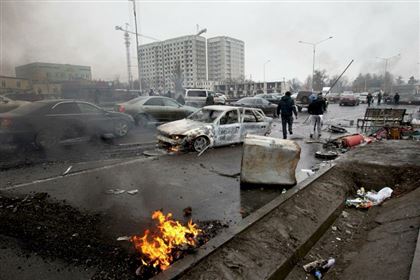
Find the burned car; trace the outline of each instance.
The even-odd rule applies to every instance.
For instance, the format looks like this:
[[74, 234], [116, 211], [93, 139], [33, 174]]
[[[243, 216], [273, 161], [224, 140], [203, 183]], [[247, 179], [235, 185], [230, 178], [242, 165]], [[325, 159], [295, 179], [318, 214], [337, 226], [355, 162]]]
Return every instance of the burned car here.
[[265, 116], [264, 112], [261, 109], [214, 105], [204, 107], [184, 119], [164, 124], [158, 127], [158, 133], [157, 138], [160, 147], [168, 149], [172, 151], [189, 150], [200, 152], [210, 147], [223, 146], [243, 142], [247, 133], [262, 135], [268, 135], [271, 131], [271, 126], [273, 119]]

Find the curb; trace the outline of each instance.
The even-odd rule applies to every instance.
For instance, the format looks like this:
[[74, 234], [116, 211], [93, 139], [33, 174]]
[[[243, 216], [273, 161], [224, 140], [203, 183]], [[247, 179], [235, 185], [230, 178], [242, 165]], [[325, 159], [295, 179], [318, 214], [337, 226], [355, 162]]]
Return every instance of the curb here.
[[409, 280], [420, 280], [420, 230], [419, 228], [418, 240], [417, 238], [417, 243], [414, 254], [413, 261], [411, 265]]
[[[335, 165], [325, 167], [312, 176], [299, 183], [292, 189], [285, 194], [279, 196], [264, 206], [254, 212], [244, 219], [236, 226], [227, 229], [198, 249], [197, 253], [189, 255], [171, 265], [169, 269], [162, 272], [151, 279], [158, 280], [177, 279], [181, 277], [194, 266], [219, 249], [225, 244], [232, 240], [234, 237], [243, 232], [265, 217], [278, 207], [292, 198], [332, 169]], [[293, 264], [310, 249], [334, 221], [341, 211], [343, 204], [336, 208], [327, 220], [322, 223], [312, 235], [279, 267], [268, 279], [278, 279], [278, 275], [284, 275], [290, 271]]]

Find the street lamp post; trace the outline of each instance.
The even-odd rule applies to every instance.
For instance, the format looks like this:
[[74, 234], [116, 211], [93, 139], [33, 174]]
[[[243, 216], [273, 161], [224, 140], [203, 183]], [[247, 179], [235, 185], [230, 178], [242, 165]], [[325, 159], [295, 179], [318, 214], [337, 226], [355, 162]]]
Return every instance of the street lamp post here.
[[331, 36], [327, 38], [317, 42], [313, 43], [312, 42], [298, 41], [298, 43], [311, 45], [313, 48], [313, 66], [312, 73], [311, 86], [311, 90], [314, 91], [313, 87], [314, 73], [315, 63], [316, 45], [317, 45], [328, 40], [334, 38]]
[[133, 2], [133, 9], [135, 25], [136, 43], [137, 58], [138, 74], [139, 90], [141, 94], [142, 89], [141, 78], [140, 70], [140, 66], [139, 47], [138, 37], [139, 37], [137, 26], [137, 22], [136, 7], [136, 0], [128, 0], [132, 2]]
[[265, 69], [267, 63], [271, 62], [271, 60], [267, 60], [263, 65], [263, 84], [265, 94], [267, 90], [266, 88], [267, 88], [266, 82]]
[[384, 85], [383, 83], [384, 90], [384, 94], [386, 91], [386, 76], [388, 65], [388, 61], [392, 59], [393, 58], [398, 57], [402, 54], [399, 53], [396, 55], [385, 58], [381, 57], [376, 57], [377, 59], [381, 59], [385, 61], [384, 78]]
[[[206, 83], [208, 80], [208, 65], [207, 48], [207, 39], [205, 36], [205, 53], [206, 69]], [[207, 28], [206, 28], [199, 30], [199, 26], [197, 24], [197, 31], [196, 36], [200, 36], [202, 34], [207, 32]]]

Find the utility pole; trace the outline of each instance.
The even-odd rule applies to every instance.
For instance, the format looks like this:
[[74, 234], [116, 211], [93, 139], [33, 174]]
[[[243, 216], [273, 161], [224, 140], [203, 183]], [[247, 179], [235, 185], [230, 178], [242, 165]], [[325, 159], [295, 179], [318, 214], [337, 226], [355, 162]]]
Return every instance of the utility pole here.
[[377, 59], [381, 59], [385, 61], [384, 78], [384, 83], [383, 85], [384, 89], [384, 93], [386, 92], [387, 86], [386, 81], [386, 77], [388, 65], [388, 61], [392, 59], [393, 58], [401, 56], [401, 54], [399, 53], [396, 55], [385, 58], [380, 57], [376, 57]]
[[128, 88], [129, 90], [132, 89], [133, 82], [133, 78], [131, 68], [130, 48], [130, 37], [128, 29], [128, 23], [124, 24], [126, 25], [125, 29], [119, 26], [115, 26], [115, 30], [125, 31], [124, 32], [124, 38], [126, 49], [127, 68], [128, 82]]
[[139, 88], [140, 94], [143, 94], [142, 91], [141, 75], [140, 70], [140, 61], [139, 50], [139, 46], [138, 37], [139, 37], [137, 24], [136, 5], [136, 0], [128, 0], [132, 2], [133, 2], [133, 9], [135, 25], [136, 43], [137, 58], [138, 74], [138, 78]]

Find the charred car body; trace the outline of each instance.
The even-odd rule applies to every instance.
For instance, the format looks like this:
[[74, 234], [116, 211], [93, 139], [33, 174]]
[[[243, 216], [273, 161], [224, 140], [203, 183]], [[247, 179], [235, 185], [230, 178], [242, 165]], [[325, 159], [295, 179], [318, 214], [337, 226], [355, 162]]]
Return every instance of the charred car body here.
[[271, 130], [272, 118], [266, 117], [262, 109], [215, 105], [202, 108], [185, 119], [165, 124], [158, 127], [158, 138], [159, 146], [173, 151], [188, 150], [193, 150], [200, 152], [210, 147], [223, 146], [242, 142], [248, 133], [263, 135], [268, 135]]

